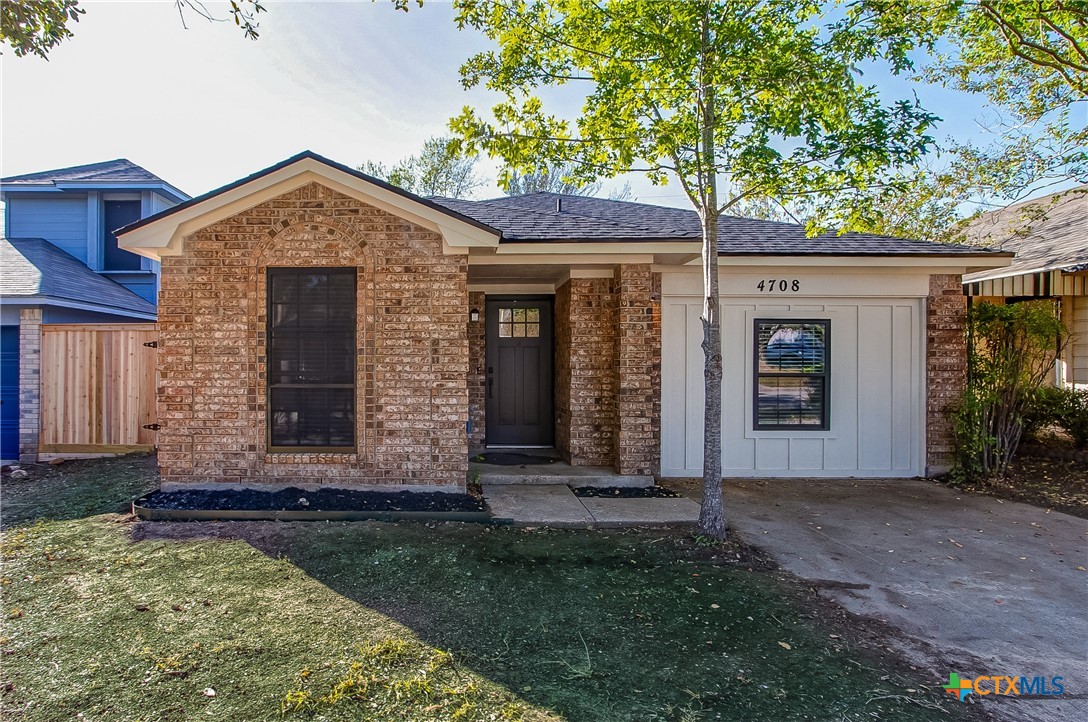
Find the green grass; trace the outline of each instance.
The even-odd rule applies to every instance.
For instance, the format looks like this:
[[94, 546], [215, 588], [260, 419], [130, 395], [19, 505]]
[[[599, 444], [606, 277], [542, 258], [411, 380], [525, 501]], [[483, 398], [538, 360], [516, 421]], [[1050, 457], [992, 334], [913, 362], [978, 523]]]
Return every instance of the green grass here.
[[[4, 484], [3, 615], [0, 717], [19, 720], [131, 720], [396, 719], [429, 720], [928, 720], [946, 709], [942, 719], [959, 719], [968, 709], [944, 700], [937, 682], [862, 651], [801, 607], [794, 587], [773, 574], [735, 569], [676, 533], [523, 530], [454, 524], [136, 524], [115, 514], [80, 517], [73, 508], [92, 513], [122, 502], [152, 480], [147, 463], [127, 460], [84, 464], [19, 488], [18, 523], [8, 517], [9, 483]], [[71, 497], [63, 504], [54, 499], [53, 486]]]

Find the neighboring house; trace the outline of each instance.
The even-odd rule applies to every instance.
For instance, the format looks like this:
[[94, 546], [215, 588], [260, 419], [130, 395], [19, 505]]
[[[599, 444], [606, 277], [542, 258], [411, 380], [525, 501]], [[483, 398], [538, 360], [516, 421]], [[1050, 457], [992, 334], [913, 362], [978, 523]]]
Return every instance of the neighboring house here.
[[159, 264], [118, 247], [113, 230], [189, 198], [186, 194], [128, 160], [118, 160], [0, 179], [0, 200], [5, 205], [3, 235], [0, 241], [0, 331], [2, 343], [0, 458], [35, 459], [37, 450], [41, 324], [129, 323], [155, 321]]
[[964, 291], [972, 300], [1005, 303], [1034, 299], [1053, 299], [1058, 305], [1062, 320], [1071, 334], [1071, 339], [1056, 366], [1055, 380], [1058, 385], [1088, 386], [1088, 185], [984, 213], [965, 227], [966, 241], [971, 244], [999, 248], [1016, 254], [1011, 266], [964, 275]]
[[[701, 473], [703, 394], [699, 220], [692, 211], [600, 199], [542, 193], [479, 202], [422, 198], [308, 152], [120, 230], [120, 245], [164, 264], [159, 306], [159, 460], [164, 486], [283, 485], [464, 488], [470, 450], [484, 445], [553, 446], [572, 465], [607, 467], [621, 475], [693, 476]], [[719, 254], [723, 340], [723, 473], [728, 476], [909, 477], [948, 468], [952, 426], [945, 412], [962, 388], [965, 366], [963, 273], [1007, 266], [1011, 253], [858, 234], [807, 238], [801, 226], [729, 217], [721, 219]]]

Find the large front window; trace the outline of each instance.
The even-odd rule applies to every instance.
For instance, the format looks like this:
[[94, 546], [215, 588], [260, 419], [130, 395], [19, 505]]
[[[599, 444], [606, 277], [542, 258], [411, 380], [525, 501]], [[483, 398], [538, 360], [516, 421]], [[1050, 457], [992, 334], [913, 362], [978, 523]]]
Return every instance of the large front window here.
[[354, 269], [312, 268], [299, 269], [276, 268], [268, 270], [268, 370], [269, 446], [272, 451], [312, 450], [353, 451], [355, 442], [356, 273]]
[[777, 320], [755, 319], [755, 373], [754, 426], [756, 430], [829, 429], [829, 394], [830, 322], [825, 320]]

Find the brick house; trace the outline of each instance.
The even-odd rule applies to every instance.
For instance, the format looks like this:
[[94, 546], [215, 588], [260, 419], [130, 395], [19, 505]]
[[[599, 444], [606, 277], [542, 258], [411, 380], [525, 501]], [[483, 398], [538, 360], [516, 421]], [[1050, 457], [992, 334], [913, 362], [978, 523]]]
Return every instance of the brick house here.
[[[162, 263], [159, 302], [159, 460], [166, 489], [186, 485], [313, 485], [400, 488], [462, 488], [471, 449], [488, 446], [553, 446], [569, 464], [605, 467], [623, 475], [693, 476], [701, 467], [702, 380], [698, 219], [692, 211], [592, 198], [539, 194], [483, 201], [421, 198], [308, 152], [122, 229], [121, 245]], [[723, 217], [720, 248], [724, 361], [723, 467], [726, 475], [900, 477], [929, 473], [947, 467], [950, 429], [943, 412], [962, 384], [964, 368], [962, 273], [1008, 264], [1008, 253], [855, 234], [807, 238], [800, 226]]]

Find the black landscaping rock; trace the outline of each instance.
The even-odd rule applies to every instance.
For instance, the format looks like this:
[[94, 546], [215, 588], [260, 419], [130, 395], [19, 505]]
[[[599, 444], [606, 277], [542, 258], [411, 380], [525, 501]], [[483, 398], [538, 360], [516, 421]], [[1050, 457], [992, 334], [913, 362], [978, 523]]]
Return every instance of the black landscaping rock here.
[[593, 487], [589, 486], [572, 488], [574, 496], [583, 497], [608, 498], [679, 498], [683, 496], [666, 487], [657, 485], [645, 487]]
[[430, 512], [486, 512], [487, 508], [481, 499], [461, 493], [425, 492], [385, 492], [326, 489], [310, 491], [292, 487], [277, 491], [245, 490], [203, 490], [199, 489], [167, 492], [156, 491], [138, 500], [135, 505], [149, 509], [237, 511], [291, 511]]

